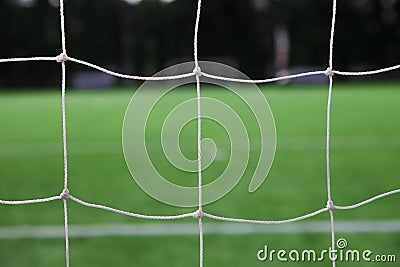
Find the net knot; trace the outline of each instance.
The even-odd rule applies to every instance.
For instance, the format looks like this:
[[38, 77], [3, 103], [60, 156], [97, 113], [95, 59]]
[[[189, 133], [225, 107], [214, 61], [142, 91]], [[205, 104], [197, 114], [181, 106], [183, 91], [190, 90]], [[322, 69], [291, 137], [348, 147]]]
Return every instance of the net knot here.
[[202, 75], [201, 68], [198, 66], [196, 66], [193, 71], [194, 74], [198, 77], [200, 77]]
[[326, 205], [326, 209], [327, 208], [332, 211], [333, 209], [334, 211], [335, 206], [332, 200], [328, 200]]
[[330, 77], [334, 76], [334, 72], [333, 72], [332, 68], [328, 67], [325, 72], [324, 74], [329, 77]]
[[194, 216], [192, 217], [198, 219], [204, 217], [204, 212], [203, 214], [202, 210], [199, 209], [195, 212], [194, 212], [192, 216]]
[[65, 188], [60, 195], [61, 198], [64, 199], [68, 199], [70, 197], [69, 192], [69, 190]]
[[56, 57], [56, 61], [60, 63], [63, 62], [67, 61], [68, 60], [68, 56], [64, 53], [62, 53]]

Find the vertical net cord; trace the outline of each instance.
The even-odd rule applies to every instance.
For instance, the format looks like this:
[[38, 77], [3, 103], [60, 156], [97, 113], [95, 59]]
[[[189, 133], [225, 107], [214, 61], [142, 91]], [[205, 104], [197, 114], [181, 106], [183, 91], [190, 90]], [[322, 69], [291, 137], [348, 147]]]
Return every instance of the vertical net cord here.
[[202, 165], [201, 158], [202, 154], [201, 147], [201, 101], [200, 82], [200, 78], [197, 74], [196, 77], [196, 84], [197, 104], [197, 119], [198, 125], [197, 140], [197, 144], [198, 170], [198, 206], [200, 215], [201, 215], [202, 209], [202, 204], [203, 200], [202, 199]]
[[70, 265], [69, 252], [69, 235], [68, 220], [67, 201], [67, 199], [63, 198], [64, 217], [64, 223], [65, 241], [65, 252], [66, 267], [69, 267]]
[[199, 225], [199, 256], [200, 254], [199, 261], [199, 266], [202, 267], [203, 267], [204, 264], [203, 263], [204, 253], [203, 249], [204, 250], [203, 232], [203, 230], [202, 218], [200, 215], [198, 219]]
[[198, 60], [198, 37], [199, 25], [201, 9], [201, 0], [198, 0], [197, 10], [196, 17], [194, 33], [194, 47], [193, 45], [194, 51], [194, 57], [195, 67], [197, 68], [199, 67]]
[[197, 116], [198, 124], [198, 133], [197, 137], [198, 153], [198, 213], [199, 235], [199, 245], [200, 253], [199, 257], [200, 267], [203, 267], [203, 259], [204, 255], [203, 250], [203, 233], [202, 214], [203, 216], [202, 207], [202, 175], [201, 152], [201, 105], [200, 96], [201, 98], [200, 91], [200, 79], [198, 75], [196, 75], [197, 98], [197, 108], [198, 112]]
[[66, 123], [66, 105], [65, 101], [66, 89], [66, 71], [65, 62], [61, 62], [62, 72], [62, 76], [61, 95], [62, 115], [62, 129], [63, 149], [64, 170], [64, 190], [68, 190], [68, 163], [67, 144]]
[[66, 114], [66, 105], [65, 101], [66, 89], [66, 67], [65, 63], [67, 55], [66, 48], [65, 28], [64, 5], [64, 0], [60, 0], [60, 21], [61, 39], [62, 53], [59, 60], [61, 62], [62, 72], [61, 90], [62, 118], [62, 128], [63, 148], [64, 170], [64, 188], [62, 194], [63, 199], [64, 221], [65, 243], [65, 253], [66, 267], [70, 267], [69, 246], [69, 235], [68, 212], [67, 204], [68, 192], [68, 165], [67, 142], [67, 137]]
[[66, 56], [66, 46], [65, 29], [65, 25], [64, 8], [64, 0], [60, 0], [60, 21], [61, 37], [61, 41], [62, 51]]
[[332, 18], [331, 25], [330, 41], [329, 54], [329, 66], [331, 69], [332, 71], [333, 67], [333, 54], [334, 40], [335, 28], [336, 20], [337, 4], [337, 0], [333, 0]]
[[[334, 206], [332, 199], [331, 188], [331, 182], [330, 159], [330, 144], [331, 128], [330, 130], [331, 122], [331, 105], [332, 99], [333, 77], [333, 55], [334, 39], [335, 29], [337, 4], [337, 0], [333, 0], [332, 15], [331, 30], [330, 37], [329, 60], [329, 67], [327, 71], [327, 75], [329, 76], [329, 89], [328, 93], [327, 114], [327, 122], [326, 145], [326, 160], [327, 182], [327, 191], [328, 199], [327, 206], [329, 210], [331, 229], [331, 241], [332, 255], [335, 250], [335, 237], [334, 214], [333, 210]], [[336, 260], [333, 254], [332, 256], [331, 254], [332, 266], [336, 267]]]
[[69, 267], [69, 242], [68, 219], [67, 205], [68, 191], [68, 176], [67, 153], [66, 130], [66, 122], [65, 99], [65, 75], [66, 73], [65, 62], [62, 62], [62, 99], [62, 118], [63, 138], [64, 160], [64, 188], [62, 194], [63, 199], [64, 215], [64, 223], [65, 237], [66, 267]]
[[203, 250], [204, 246], [203, 233], [203, 227], [202, 218], [203, 214], [202, 209], [203, 204], [202, 193], [202, 180], [201, 145], [201, 101], [200, 80], [201, 72], [198, 61], [198, 35], [200, 18], [201, 10], [201, 0], [198, 0], [197, 5], [196, 19], [195, 24], [193, 44], [194, 59], [195, 65], [194, 71], [196, 79], [197, 108], [197, 116], [198, 128], [197, 137], [198, 175], [198, 210], [197, 215], [199, 227], [199, 266], [203, 267], [203, 262], [204, 254]]
[[[329, 209], [330, 220], [331, 228], [331, 246], [333, 252], [335, 249], [335, 233], [334, 220], [333, 207], [333, 203], [331, 195], [331, 188], [330, 165], [330, 127], [331, 117], [330, 119], [331, 107], [332, 89], [333, 81], [333, 77], [330, 76], [329, 79], [328, 105], [327, 108], [327, 127], [326, 150], [326, 157], [327, 179], [327, 187], [328, 199], [327, 206]], [[332, 266], [335, 267], [336, 265], [336, 261], [334, 255], [332, 255]]]

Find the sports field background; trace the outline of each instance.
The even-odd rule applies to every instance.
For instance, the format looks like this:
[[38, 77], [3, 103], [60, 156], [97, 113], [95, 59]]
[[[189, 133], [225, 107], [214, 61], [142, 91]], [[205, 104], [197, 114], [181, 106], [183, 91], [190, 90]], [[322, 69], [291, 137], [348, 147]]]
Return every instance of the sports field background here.
[[[299, 216], [323, 208], [327, 202], [325, 153], [327, 86], [302, 87], [284, 86], [262, 86], [263, 91], [273, 112], [277, 129], [277, 149], [274, 163], [267, 179], [259, 190], [251, 194], [247, 192], [250, 176], [245, 176], [230, 194], [203, 209], [207, 212], [223, 216], [267, 220], [280, 220]], [[399, 83], [376, 83], [334, 84], [332, 107], [332, 147], [331, 154], [332, 192], [334, 203], [338, 205], [354, 204], [381, 193], [399, 188], [400, 126], [398, 120], [400, 112], [400, 96]], [[69, 165], [69, 186], [71, 194], [83, 200], [142, 214], [157, 215], [176, 214], [195, 210], [172, 207], [158, 202], [141, 191], [130, 175], [122, 154], [121, 133], [124, 114], [134, 90], [115, 89], [103, 91], [83, 92], [67, 90], [67, 110]], [[0, 93], [0, 200], [17, 200], [47, 197], [61, 193], [63, 181], [60, 92], [55, 90], [35, 92], [29, 91]], [[71, 266], [198, 266], [198, 235], [173, 235], [169, 236], [139, 236], [74, 238], [70, 240]], [[331, 266], [330, 262], [306, 263], [259, 262], [255, 254], [266, 244], [276, 249], [326, 249], [330, 244], [330, 233], [264, 234], [238, 235], [209, 234], [205, 236], [205, 266]], [[64, 239], [51, 239], [32, 239], [0, 240], [0, 266], [65, 266]], [[0, 206], [0, 227], [63, 225], [62, 201], [54, 201], [49, 203], [21, 206]], [[334, 212], [336, 221], [400, 221], [398, 193], [354, 210]], [[362, 233], [358, 234], [336, 233], [337, 238], [346, 238], [352, 249], [368, 249], [377, 254], [395, 254], [400, 261], [400, 232], [388, 233]], [[69, 200], [69, 220], [71, 225], [114, 224], [124, 223], [137, 224], [155, 222], [136, 219], [84, 207]], [[226, 100], [226, 92], [204, 86], [202, 95]], [[397, 266], [399, 263], [351, 263], [339, 262], [337, 266]], [[182, 100], [195, 97], [194, 88], [184, 88], [176, 93]], [[193, 139], [193, 144], [188, 143], [184, 150], [188, 157], [195, 157], [197, 140]], [[221, 131], [206, 120], [203, 132], [210, 136]], [[214, 169], [209, 170], [210, 175], [217, 173], [225, 166], [227, 159], [215, 163]], [[328, 212], [312, 218], [308, 221], [329, 221]], [[196, 219], [184, 219], [173, 223], [197, 223]], [[185, 133], [195, 138], [195, 126]], [[218, 223], [205, 218], [205, 225]], [[166, 164], [162, 157], [151, 160]], [[237, 113], [247, 112], [238, 108]], [[180, 177], [172, 177], [175, 182]]]

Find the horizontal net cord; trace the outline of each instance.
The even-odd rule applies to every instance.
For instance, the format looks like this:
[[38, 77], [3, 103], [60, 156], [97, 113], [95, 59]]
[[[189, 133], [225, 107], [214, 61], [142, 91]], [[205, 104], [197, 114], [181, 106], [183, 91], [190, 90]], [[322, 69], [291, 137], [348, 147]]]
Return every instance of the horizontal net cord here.
[[261, 224], [265, 224], [269, 225], [276, 224], [282, 224], [299, 221], [312, 217], [325, 212], [329, 210], [329, 208], [325, 207], [314, 212], [301, 216], [285, 220], [268, 221], [264, 220], [256, 220], [246, 219], [218, 216], [203, 212], [203, 216], [205, 217], [209, 217], [208, 218], [221, 221], [234, 222], [242, 223]]
[[124, 74], [112, 71], [94, 64], [81, 60], [74, 58], [68, 57], [68, 60], [89, 67], [100, 71], [110, 75], [126, 79], [138, 80], [151, 81], [158, 81], [173, 80], [191, 77], [196, 75], [192, 72], [183, 74], [168, 76], [153, 77], [139, 76]]
[[4, 63], [19, 62], [37, 61], [56, 61], [57, 59], [57, 57], [51, 57], [39, 56], [37, 57], [32, 57], [14, 58], [10, 58], [0, 59], [0, 63]]
[[14, 201], [0, 200], [0, 204], [7, 205], [19, 205], [32, 204], [48, 202], [61, 199], [63, 198], [60, 196], [52, 196], [54, 197], [41, 198], [37, 199], [25, 200]]
[[226, 81], [231, 82], [244, 83], [257, 84], [262, 83], [266, 83], [291, 79], [299, 77], [309, 76], [316, 75], [326, 74], [326, 73], [325, 69], [324, 71], [317, 71], [307, 72], [291, 75], [272, 78], [257, 80], [252, 80], [242, 79], [232, 78], [221, 76], [213, 75], [208, 73], [202, 72], [201, 73], [203, 76], [212, 79]]
[[[181, 79], [195, 76], [196, 74], [192, 72], [177, 75], [156, 77], [140, 76], [125, 74], [109, 70], [105, 68], [89, 62], [75, 58], [66, 56], [65, 53], [54, 57], [42, 56], [34, 57], [10, 58], [0, 59], [0, 63], [24, 62], [35, 61], [53, 61], [62, 62], [69, 61], [92, 68], [107, 74], [117, 77], [126, 79], [148, 81], [160, 81]], [[211, 74], [201, 71], [202, 76], [212, 79], [233, 82], [255, 84], [268, 83], [297, 78], [318, 75], [326, 75], [328, 76], [332, 74], [346, 76], [362, 76], [378, 74], [392, 71], [400, 69], [400, 64], [375, 70], [355, 72], [335, 70], [321, 70], [308, 72], [304, 72], [290, 75], [264, 79], [252, 80], [240, 79], [221, 76]]]
[[400, 193], [400, 189], [396, 189], [398, 190], [395, 190], [380, 194], [371, 198], [353, 205], [345, 206], [340, 206], [334, 205], [335, 210], [336, 209], [343, 210], [347, 210], [352, 209], [365, 205], [374, 201], [391, 195]]
[[101, 209], [128, 216], [142, 219], [163, 220], [172, 220], [185, 218], [192, 217], [196, 215], [196, 212], [187, 213], [178, 215], [166, 216], [146, 215], [133, 213], [113, 208], [107, 206], [90, 203], [81, 200], [77, 198], [70, 195], [69, 194], [68, 198], [75, 202], [84, 206], [85, 206], [93, 208]]
[[270, 221], [258, 220], [253, 220], [237, 218], [226, 217], [218, 216], [203, 212], [203, 216], [206, 217], [217, 220], [224, 221], [244, 223], [263, 224], [281, 224], [299, 221], [315, 216], [324, 212], [332, 210], [332, 209], [345, 210], [357, 208], [382, 198], [395, 194], [400, 193], [400, 189], [389, 191], [378, 195], [366, 200], [353, 205], [345, 206], [339, 206], [330, 204], [331, 206], [323, 208], [311, 213], [301, 216], [285, 220]]
[[37, 57], [10, 58], [0, 59], [0, 63], [24, 62], [35, 61], [51, 61], [62, 62], [69, 61], [92, 68], [107, 74], [117, 77], [126, 79], [148, 81], [160, 81], [181, 79], [191, 77], [196, 75], [192, 72], [183, 74], [176, 75], [155, 77], [143, 76], [130, 75], [112, 71], [89, 62], [71, 57], [67, 56], [63, 53], [59, 55], [54, 57], [47, 57], [43, 56]]
[[336, 74], [346, 76], [361, 76], [377, 74], [391, 71], [395, 70], [400, 69], [400, 65], [395, 65], [393, 66], [375, 70], [358, 72], [354, 72], [338, 71], [334, 70], [333, 73]]
[[[192, 217], [199, 217], [198, 210], [194, 212], [171, 216], [156, 216], [137, 214], [117, 209], [102, 205], [90, 203], [81, 200], [69, 194], [66, 198], [72, 200], [77, 203], [85, 206], [109, 211], [132, 217], [135, 217], [144, 219], [167, 220], [179, 219], [183, 218]], [[298, 221], [301, 220], [312, 217], [329, 210], [329, 206], [321, 209], [311, 213], [305, 215], [290, 219], [273, 221], [255, 220], [235, 218], [225, 217], [214, 215], [208, 213], [202, 212], [202, 217], [206, 217], [217, 220], [226, 221], [249, 223], [262, 224], [280, 224]], [[400, 188], [395, 190], [389, 191], [370, 198], [356, 204], [345, 206], [334, 205], [332, 206], [334, 209], [343, 210], [353, 209], [367, 204], [382, 198], [392, 195], [400, 193]], [[66, 197], [62, 195], [52, 197], [17, 201], [0, 200], [0, 204], [7, 205], [19, 205], [41, 203], [48, 202], [56, 200], [64, 199]]]
[[231, 82], [244, 83], [254, 84], [267, 83], [279, 81], [292, 79], [296, 78], [309, 76], [320, 75], [332, 76], [333, 74], [345, 76], [361, 76], [378, 74], [395, 70], [400, 69], [400, 65], [396, 65], [389, 67], [375, 70], [359, 72], [352, 72], [332, 70], [331, 69], [323, 70], [316, 71], [306, 72], [290, 75], [271, 78], [256, 80], [251, 80], [232, 78], [210, 74], [205, 72], [201, 72], [202, 76], [212, 79], [219, 80]]

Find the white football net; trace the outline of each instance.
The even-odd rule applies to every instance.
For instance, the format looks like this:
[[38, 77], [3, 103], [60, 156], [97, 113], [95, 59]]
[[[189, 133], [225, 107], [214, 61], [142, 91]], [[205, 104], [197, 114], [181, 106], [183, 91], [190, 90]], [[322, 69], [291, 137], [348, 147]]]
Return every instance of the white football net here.
[[[381, 198], [394, 194], [400, 193], [400, 189], [387, 192], [353, 205], [345, 206], [339, 206], [334, 204], [331, 192], [330, 157], [330, 140], [331, 104], [334, 75], [352, 76], [371, 75], [400, 69], [400, 65], [363, 72], [351, 72], [335, 70], [333, 62], [333, 51], [335, 35], [336, 7], [337, 0], [332, 0], [332, 18], [328, 61], [327, 68], [322, 70], [259, 80], [245, 80], [219, 76], [204, 72], [199, 68], [198, 49], [198, 36], [202, 5], [202, 1], [198, 0], [193, 42], [193, 57], [194, 61], [193, 72], [173, 76], [157, 77], [146, 77], [117, 73], [96, 65], [76, 58], [68, 54], [66, 42], [64, 11], [64, 0], [60, 0], [59, 4], [60, 18], [61, 54], [56, 56], [44, 57], [10, 58], [0, 59], [0, 63], [38, 61], [57, 61], [61, 66], [61, 84], [62, 124], [64, 171], [64, 187], [61, 194], [47, 198], [17, 201], [0, 200], [0, 204], [11, 205], [19, 205], [62, 200], [64, 209], [65, 246], [66, 266], [70, 267], [69, 252], [68, 202], [72, 201], [88, 207], [105, 210], [132, 217], [151, 220], [171, 220], [192, 217], [198, 221], [199, 229], [199, 266], [203, 267], [203, 229], [202, 218], [206, 217], [215, 220], [241, 223], [262, 224], [284, 224], [307, 219], [322, 213], [328, 212], [330, 216], [331, 240], [332, 249], [335, 250], [335, 229], [334, 210], [347, 210], [359, 207]], [[190, 77], [196, 77], [197, 99], [197, 115], [198, 131], [197, 135], [198, 169], [198, 208], [193, 212], [171, 216], [152, 216], [128, 212], [97, 204], [89, 203], [75, 197], [68, 189], [68, 163], [66, 107], [66, 61], [74, 62], [120, 78], [146, 81], [151, 80], [155, 81], [179, 79]], [[201, 120], [202, 114], [200, 108], [201, 99], [200, 95], [201, 89], [200, 76], [220, 80], [241, 83], [252, 83], [256, 84], [267, 83], [307, 76], [318, 75], [322, 74], [328, 76], [329, 80], [327, 108], [326, 113], [327, 118], [326, 133], [326, 167], [327, 189], [327, 203], [322, 205], [321, 209], [305, 215], [285, 220], [272, 221], [222, 217], [204, 212], [202, 201], [202, 179], [201, 150]], [[336, 266], [336, 262], [333, 258], [331, 266]]]

